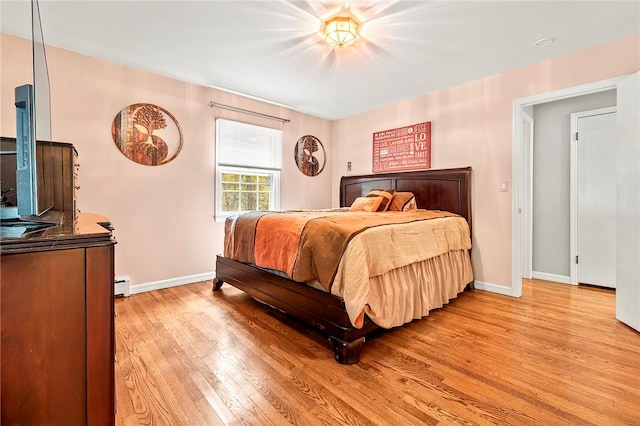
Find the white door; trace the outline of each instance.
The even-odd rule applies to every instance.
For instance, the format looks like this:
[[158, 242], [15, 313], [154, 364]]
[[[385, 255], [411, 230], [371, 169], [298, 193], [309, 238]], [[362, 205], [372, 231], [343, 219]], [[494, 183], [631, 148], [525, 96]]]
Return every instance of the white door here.
[[617, 89], [618, 127], [618, 139], [617, 186], [618, 193], [617, 206], [618, 217], [617, 222], [617, 262], [616, 317], [621, 321], [640, 332], [640, 72], [620, 82]]
[[577, 279], [578, 283], [616, 288], [616, 282], [616, 122], [615, 108], [607, 108], [580, 113], [577, 120]]

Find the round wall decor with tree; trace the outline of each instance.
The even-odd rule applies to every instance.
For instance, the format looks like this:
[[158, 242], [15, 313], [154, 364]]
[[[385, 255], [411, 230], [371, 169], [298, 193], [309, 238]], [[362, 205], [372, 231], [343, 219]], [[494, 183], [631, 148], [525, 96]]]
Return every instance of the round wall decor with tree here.
[[326, 161], [325, 149], [321, 141], [313, 135], [304, 135], [297, 142], [294, 149], [294, 155], [295, 161], [300, 171], [307, 176], [315, 176], [321, 173], [325, 167]]
[[140, 164], [153, 166], [165, 164], [176, 158], [182, 148], [183, 140], [182, 132], [179, 123], [171, 113], [159, 106], [146, 103], [139, 103], [130, 105], [122, 109], [113, 120], [111, 131], [114, 142], [118, 148], [127, 158]]

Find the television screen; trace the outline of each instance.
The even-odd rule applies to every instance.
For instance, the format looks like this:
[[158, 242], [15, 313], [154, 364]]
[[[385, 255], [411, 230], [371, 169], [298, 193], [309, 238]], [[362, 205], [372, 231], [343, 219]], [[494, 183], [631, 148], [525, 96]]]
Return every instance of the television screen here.
[[15, 89], [16, 120], [17, 124], [16, 153], [16, 179], [17, 201], [17, 214], [22, 217], [27, 216], [38, 216], [50, 209], [53, 205], [53, 192], [50, 188], [52, 184], [52, 160], [50, 143], [36, 143], [36, 129], [37, 117], [34, 102], [34, 88], [30, 85], [23, 85]]

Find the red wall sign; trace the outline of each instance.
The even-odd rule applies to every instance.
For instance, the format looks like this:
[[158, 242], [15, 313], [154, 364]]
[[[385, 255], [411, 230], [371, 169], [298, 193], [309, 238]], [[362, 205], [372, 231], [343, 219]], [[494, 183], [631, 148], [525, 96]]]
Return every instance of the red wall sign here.
[[380, 172], [423, 169], [427, 169], [431, 167], [431, 122], [425, 122], [417, 124], [373, 133], [373, 172]]

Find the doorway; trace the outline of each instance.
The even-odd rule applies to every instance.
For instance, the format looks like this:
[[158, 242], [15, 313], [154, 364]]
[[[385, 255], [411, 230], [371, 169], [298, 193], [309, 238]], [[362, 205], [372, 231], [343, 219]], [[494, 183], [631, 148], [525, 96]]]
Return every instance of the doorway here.
[[579, 112], [571, 114], [571, 275], [571, 284], [587, 284], [615, 288], [616, 276], [616, 118], [616, 107], [611, 107]]
[[588, 84], [514, 100], [513, 105], [513, 117], [512, 170], [513, 183], [512, 202], [512, 243], [511, 296], [518, 297], [522, 296], [522, 259], [523, 245], [530, 245], [531, 241], [522, 233], [522, 214], [526, 204], [524, 200], [531, 198], [531, 188], [527, 186], [525, 176], [530, 175], [533, 165], [533, 161], [526, 161], [526, 157], [523, 131], [526, 127], [523, 123], [526, 108], [542, 103], [571, 98], [583, 95], [615, 89], [617, 84], [627, 77], [623, 76]]

